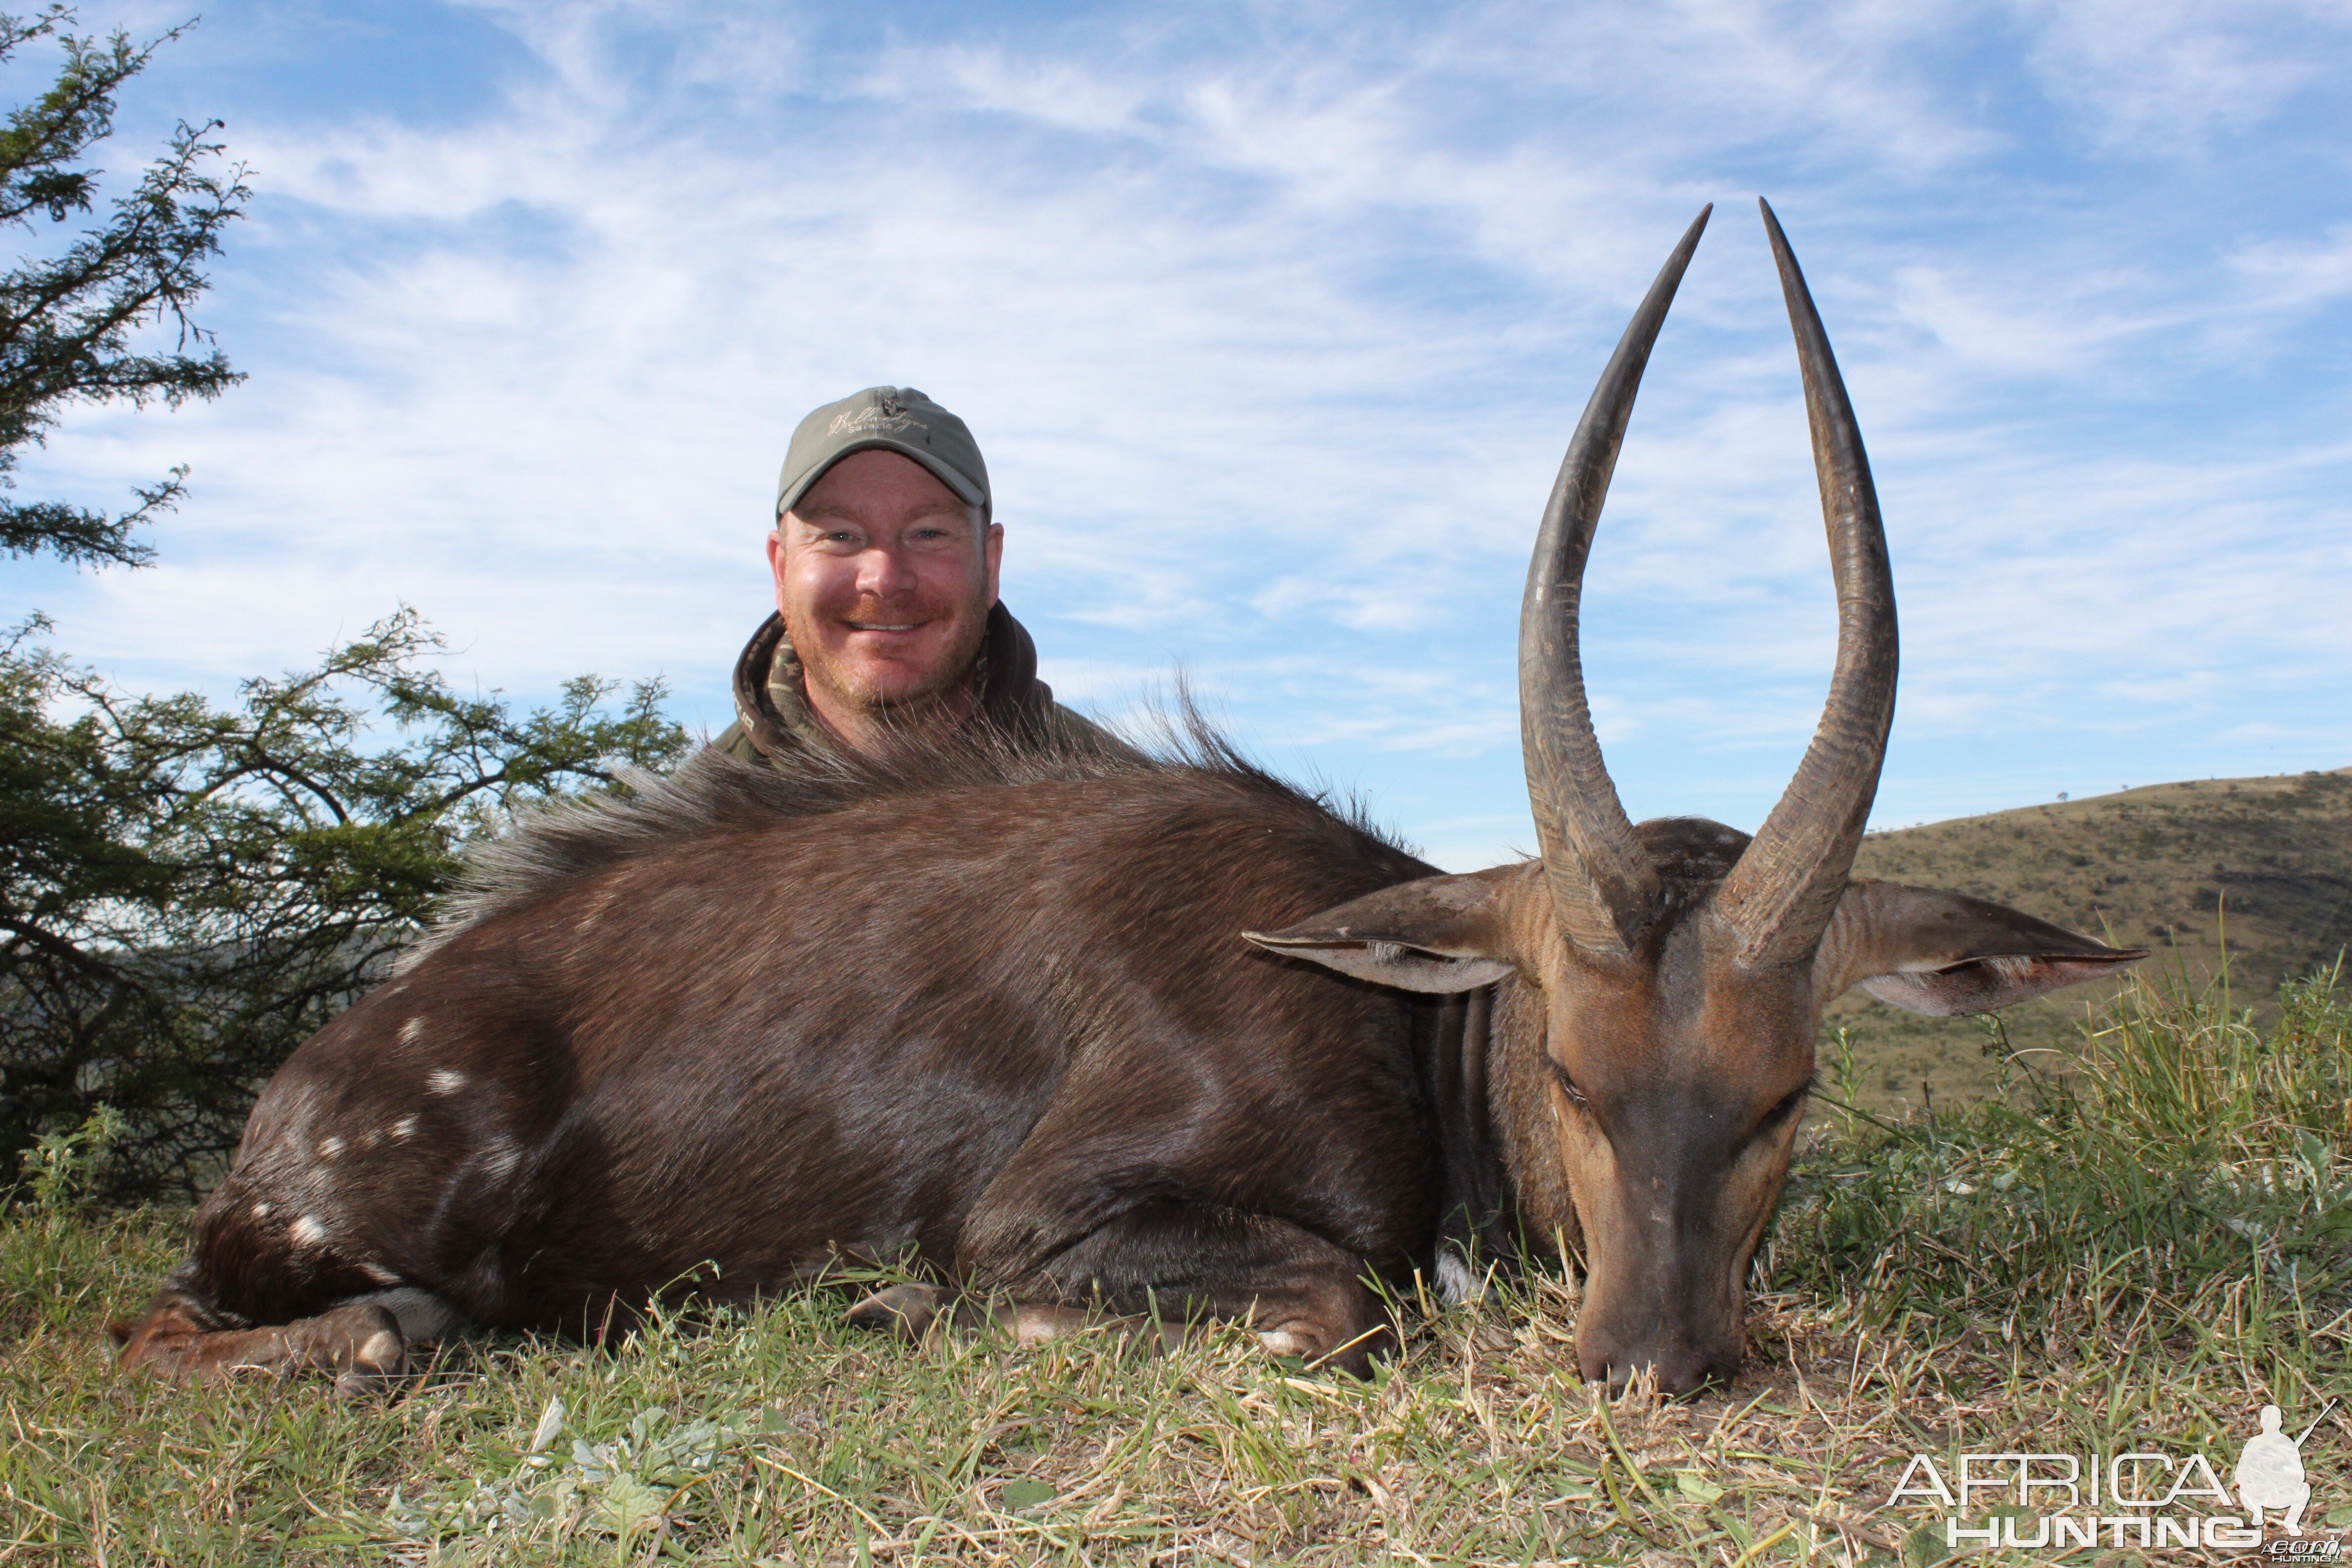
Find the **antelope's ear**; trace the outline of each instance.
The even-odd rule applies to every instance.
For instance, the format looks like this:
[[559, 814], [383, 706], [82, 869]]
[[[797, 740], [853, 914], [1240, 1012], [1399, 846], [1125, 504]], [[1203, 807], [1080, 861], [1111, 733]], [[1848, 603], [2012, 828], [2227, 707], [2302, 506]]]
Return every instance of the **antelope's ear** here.
[[1418, 992], [1440, 994], [1467, 991], [1501, 980], [1517, 969], [1507, 949], [1507, 884], [1523, 869], [1516, 866], [1462, 875], [1435, 876], [1401, 884], [1345, 903], [1276, 932], [1244, 931], [1244, 939], [1272, 952], [1317, 963], [1358, 979]]
[[2111, 973], [2149, 955], [2147, 950], [2117, 950], [2003, 906], [1959, 894], [1882, 882], [1856, 881], [1848, 886], [1814, 962], [1816, 998], [1823, 1003], [1855, 984], [1871, 995], [1915, 1013], [1937, 1016], [1988, 1012]]

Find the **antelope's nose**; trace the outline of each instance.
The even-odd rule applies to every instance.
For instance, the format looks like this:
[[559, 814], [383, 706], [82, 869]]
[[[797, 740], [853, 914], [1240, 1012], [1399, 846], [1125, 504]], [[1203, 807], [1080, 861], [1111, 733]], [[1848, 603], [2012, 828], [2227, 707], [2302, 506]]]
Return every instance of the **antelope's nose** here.
[[1718, 1364], [1718, 1360], [1687, 1345], [1637, 1349], [1595, 1344], [1580, 1347], [1580, 1369], [1587, 1382], [1605, 1382], [1611, 1395], [1622, 1392], [1639, 1372], [1653, 1373], [1657, 1390], [1664, 1394], [1678, 1396], [1695, 1394], [1714, 1382], [1729, 1382], [1730, 1369]]

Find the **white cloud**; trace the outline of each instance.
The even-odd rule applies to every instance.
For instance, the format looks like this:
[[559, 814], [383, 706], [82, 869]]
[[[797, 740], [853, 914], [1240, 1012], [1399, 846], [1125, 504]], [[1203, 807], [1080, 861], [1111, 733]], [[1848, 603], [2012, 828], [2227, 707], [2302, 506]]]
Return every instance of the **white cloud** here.
[[2262, 241], [2235, 251], [2228, 257], [2228, 263], [2245, 278], [2255, 302], [2267, 309], [2302, 312], [2352, 296], [2352, 225], [2336, 225], [2317, 242]]
[[2194, 149], [2217, 133], [2245, 133], [2275, 114], [2298, 92], [2325, 89], [2332, 75], [2340, 92], [2342, 51], [2352, 35], [2352, 8], [2336, 0], [2021, 0], [2015, 9], [2040, 35], [2027, 56], [2043, 89], [2084, 115], [2104, 142], [2144, 153]]

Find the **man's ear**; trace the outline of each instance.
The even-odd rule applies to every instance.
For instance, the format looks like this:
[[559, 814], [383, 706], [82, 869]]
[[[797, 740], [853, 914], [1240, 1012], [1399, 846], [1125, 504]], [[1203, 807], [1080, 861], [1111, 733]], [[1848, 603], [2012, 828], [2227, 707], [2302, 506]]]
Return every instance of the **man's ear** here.
[[784, 612], [785, 575], [784, 555], [786, 547], [783, 531], [784, 517], [780, 515], [777, 528], [767, 536], [766, 552], [771, 569], [776, 605], [780, 615]]
[[1276, 932], [1243, 932], [1244, 939], [1274, 952], [1311, 961], [1361, 980], [1418, 992], [1442, 994], [1472, 990], [1510, 975], [1517, 969], [1507, 949], [1507, 882], [1520, 868], [1507, 867], [1465, 875], [1433, 876], [1395, 886], [1336, 907]]
[[1853, 984], [1884, 1002], [1917, 1013], [1938, 1016], [1988, 1012], [2111, 973], [2149, 955], [2147, 950], [2117, 950], [2001, 905], [1948, 891], [1857, 880], [1844, 893], [1815, 960], [1815, 992], [1822, 1004]]

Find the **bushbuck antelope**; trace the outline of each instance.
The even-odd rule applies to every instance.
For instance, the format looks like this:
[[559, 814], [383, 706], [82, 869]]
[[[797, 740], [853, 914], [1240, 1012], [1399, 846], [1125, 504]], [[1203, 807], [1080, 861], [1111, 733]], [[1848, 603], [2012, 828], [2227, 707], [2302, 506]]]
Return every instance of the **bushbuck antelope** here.
[[124, 1363], [179, 1375], [264, 1365], [333, 1368], [347, 1386], [401, 1371], [408, 1346], [466, 1324], [581, 1330], [694, 1278], [703, 1292], [738, 1298], [821, 1275], [839, 1258], [908, 1259], [932, 1282], [895, 1287], [851, 1310], [856, 1320], [918, 1332], [941, 1310], [992, 1311], [1024, 1339], [1064, 1331], [1101, 1312], [1245, 1320], [1271, 1347], [1360, 1370], [1391, 1331], [1370, 1279], [1465, 1281], [1460, 1258], [1479, 1244], [1580, 1247], [1588, 1270], [1578, 1355], [1595, 1380], [1648, 1368], [1672, 1392], [1732, 1374], [1743, 1351], [1742, 1281], [1781, 1186], [1811, 1073], [1818, 1008], [1851, 984], [1923, 1013], [1985, 1010], [2138, 958], [1958, 894], [1848, 880], [1890, 723], [1897, 648], [1885, 548], [1860, 437], [1800, 270], [1766, 208], [1801, 364], [1841, 610], [1837, 671], [1818, 736], [1757, 837], [1695, 818], [1630, 824], [1601, 763], [1578, 667], [1578, 584], [1643, 363], [1707, 216], [1691, 225], [1624, 335], [1577, 430], [1544, 519], [1523, 605], [1520, 700], [1540, 860], [1449, 877], [1240, 761], [1205, 732], [1163, 760], [940, 754], [881, 770], [767, 773], [708, 754], [629, 805], [583, 808], [529, 826], [492, 854], [484, 882], [411, 966], [302, 1046], [262, 1093], [230, 1173], [196, 1214], [194, 1248], [126, 1339]]

